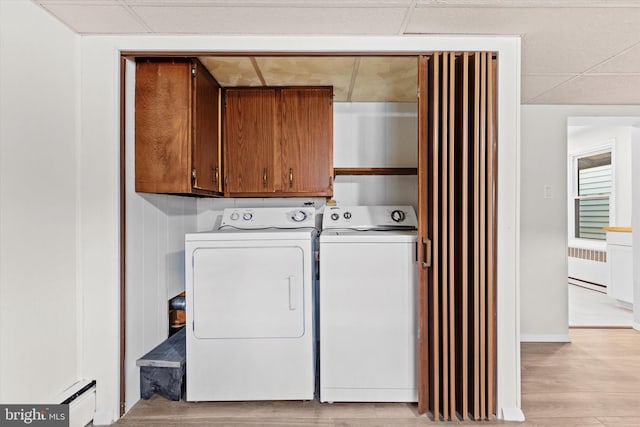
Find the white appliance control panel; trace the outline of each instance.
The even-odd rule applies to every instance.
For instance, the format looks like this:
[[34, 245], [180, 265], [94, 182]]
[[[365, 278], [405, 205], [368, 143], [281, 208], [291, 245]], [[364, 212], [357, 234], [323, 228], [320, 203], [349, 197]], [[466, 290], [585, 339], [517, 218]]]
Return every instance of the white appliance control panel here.
[[332, 229], [342, 229], [365, 230], [408, 229], [412, 230], [417, 229], [417, 218], [413, 206], [326, 206], [324, 211], [323, 220], [323, 230]]
[[315, 208], [311, 207], [276, 207], [272, 208], [226, 208], [223, 212], [220, 228], [229, 227], [251, 230], [255, 229], [276, 228], [312, 228], [316, 226]]

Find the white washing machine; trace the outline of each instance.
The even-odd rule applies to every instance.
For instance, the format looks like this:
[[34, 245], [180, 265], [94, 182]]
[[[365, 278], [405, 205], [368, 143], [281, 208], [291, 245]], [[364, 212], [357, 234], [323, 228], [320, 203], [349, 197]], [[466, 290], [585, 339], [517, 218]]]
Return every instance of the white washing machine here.
[[315, 384], [315, 346], [313, 296], [316, 271], [317, 230], [315, 208], [224, 209], [220, 229], [212, 232], [187, 234], [185, 238], [186, 306], [187, 323], [186, 346], [186, 400], [191, 401], [290, 400], [310, 400], [314, 398]]
[[348, 401], [389, 402], [417, 402], [416, 344], [417, 340], [417, 290], [416, 237], [417, 221], [414, 209], [409, 206], [369, 206], [333, 207], [327, 206], [324, 211], [322, 232], [320, 238], [319, 330], [320, 338], [320, 401], [325, 402]]

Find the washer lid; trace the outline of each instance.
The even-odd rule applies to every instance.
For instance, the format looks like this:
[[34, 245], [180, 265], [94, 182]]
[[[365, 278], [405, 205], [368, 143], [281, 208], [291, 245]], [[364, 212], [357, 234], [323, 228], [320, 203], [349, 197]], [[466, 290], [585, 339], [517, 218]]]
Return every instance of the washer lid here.
[[388, 231], [372, 230], [365, 231], [345, 230], [324, 230], [320, 236], [320, 243], [408, 243], [413, 243], [417, 241], [417, 231], [408, 231], [392, 230]]

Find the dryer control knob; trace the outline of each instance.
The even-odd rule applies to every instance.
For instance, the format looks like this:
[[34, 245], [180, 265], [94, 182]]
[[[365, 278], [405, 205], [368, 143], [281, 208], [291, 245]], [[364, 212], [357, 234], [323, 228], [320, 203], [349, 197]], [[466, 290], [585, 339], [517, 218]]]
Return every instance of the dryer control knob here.
[[296, 222], [300, 222], [304, 221], [307, 217], [307, 213], [301, 210], [297, 210], [292, 214], [291, 219]]
[[239, 219], [239, 214], [236, 212], [234, 212], [230, 215], [230, 219], [235, 221]]
[[349, 220], [352, 216], [351, 212], [347, 212], [349, 211], [346, 212], [343, 214], [344, 218], [348, 220], [348, 218]]
[[332, 213], [331, 215], [331, 219], [334, 220], [334, 221], [339, 219], [339, 214], [337, 213]]
[[243, 219], [249, 221], [247, 220], [251, 220], [253, 218], [253, 214], [249, 212], [247, 212], [243, 214]]
[[405, 212], [401, 210], [394, 210], [393, 212], [392, 210], [391, 216], [392, 220], [397, 223], [401, 222], [405, 220], [406, 216]]

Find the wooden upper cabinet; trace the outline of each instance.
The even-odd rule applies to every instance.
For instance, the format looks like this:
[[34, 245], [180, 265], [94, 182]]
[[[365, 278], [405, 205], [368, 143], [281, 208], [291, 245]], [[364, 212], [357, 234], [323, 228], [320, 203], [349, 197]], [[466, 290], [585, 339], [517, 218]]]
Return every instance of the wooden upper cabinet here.
[[220, 86], [204, 67], [197, 63], [195, 63], [196, 71], [193, 82], [193, 116], [194, 120], [193, 127], [193, 167], [196, 172], [195, 180], [191, 179], [194, 188], [218, 192], [222, 192], [221, 149], [220, 151], [221, 135]]
[[332, 195], [333, 159], [333, 93], [332, 88], [283, 88], [281, 92], [281, 153], [283, 169], [283, 191], [302, 193], [310, 193], [328, 196]]
[[333, 156], [333, 89], [329, 87], [287, 87], [283, 88], [238, 88], [225, 90], [224, 133], [225, 167], [225, 194], [232, 196], [332, 196]]
[[275, 192], [275, 151], [277, 136], [277, 116], [278, 110], [276, 89], [227, 89], [225, 93], [224, 136], [225, 164], [225, 193], [252, 193]]
[[135, 184], [137, 192], [176, 194], [217, 195], [221, 194], [220, 147], [220, 87], [204, 67], [196, 59], [145, 59], [136, 63], [135, 116]]

